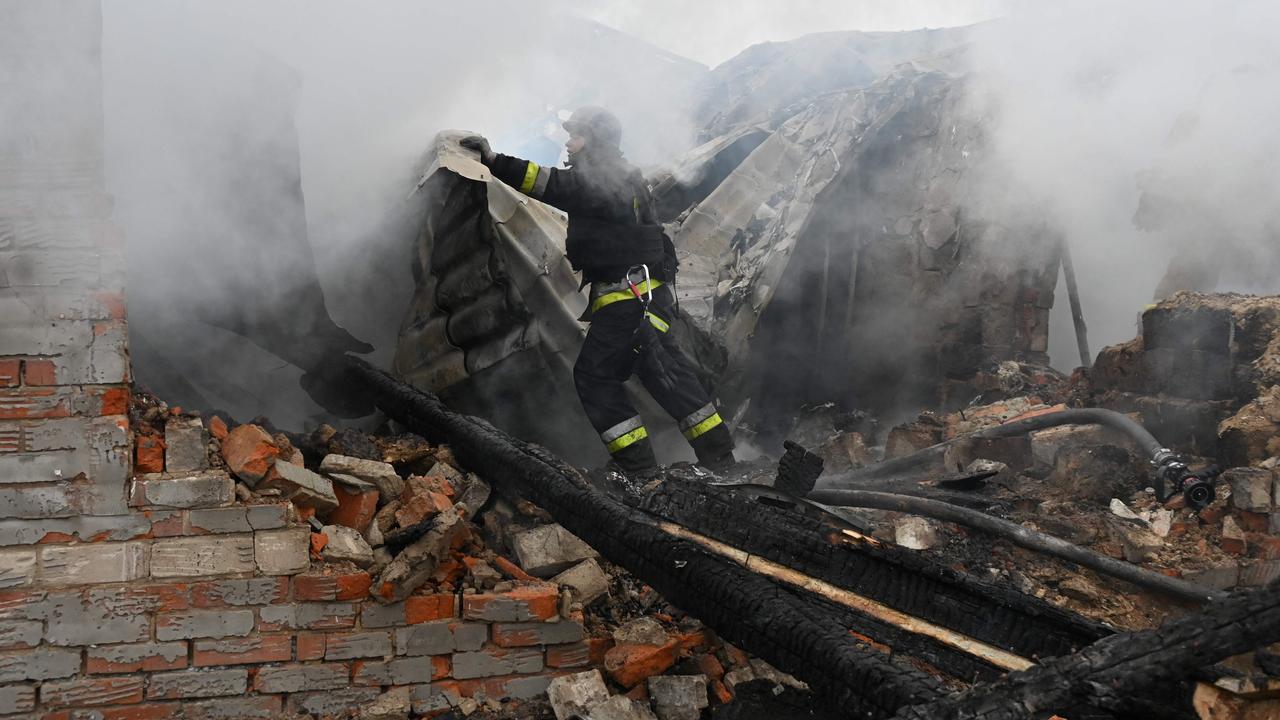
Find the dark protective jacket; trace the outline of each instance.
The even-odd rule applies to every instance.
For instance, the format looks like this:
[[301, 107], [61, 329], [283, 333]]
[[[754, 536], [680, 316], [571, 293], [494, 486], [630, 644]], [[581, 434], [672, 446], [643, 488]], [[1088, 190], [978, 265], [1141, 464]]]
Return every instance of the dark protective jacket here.
[[659, 280], [671, 280], [676, 266], [674, 247], [658, 222], [647, 185], [641, 173], [617, 153], [581, 158], [568, 169], [547, 168], [519, 158], [497, 154], [490, 164], [490, 169], [497, 178], [526, 194], [565, 211], [569, 216], [566, 246], [567, 256], [575, 270], [582, 271], [586, 282], [615, 282], [623, 278], [629, 268], [641, 264], [649, 265], [651, 276]]

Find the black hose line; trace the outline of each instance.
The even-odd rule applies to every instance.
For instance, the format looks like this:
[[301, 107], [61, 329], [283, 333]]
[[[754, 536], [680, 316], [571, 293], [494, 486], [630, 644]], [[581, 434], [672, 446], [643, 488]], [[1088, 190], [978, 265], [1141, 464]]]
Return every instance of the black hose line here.
[[967, 508], [926, 498], [864, 490], [833, 490], [810, 494], [807, 498], [835, 506], [869, 508], [907, 513], [951, 522], [980, 530], [1005, 539], [1025, 548], [1063, 559], [1147, 589], [1189, 601], [1204, 602], [1226, 598], [1228, 593], [1211, 590], [1102, 555], [1055, 537], [1031, 530], [1019, 524]]
[[1213, 479], [1217, 474], [1216, 469], [1201, 474], [1192, 473], [1177, 453], [1165, 447], [1139, 423], [1121, 413], [1099, 408], [1084, 408], [1063, 410], [998, 425], [933, 445], [911, 454], [842, 474], [818, 478], [808, 498], [822, 503], [839, 504], [829, 492], [838, 489], [871, 488], [884, 489], [888, 485], [914, 481], [926, 469], [941, 463], [946, 451], [956, 443], [976, 439], [996, 439], [1014, 437], [1053, 427], [1075, 424], [1101, 425], [1122, 432], [1134, 441], [1155, 467], [1157, 497], [1163, 501], [1174, 492], [1182, 492], [1193, 509], [1202, 508], [1214, 500]]

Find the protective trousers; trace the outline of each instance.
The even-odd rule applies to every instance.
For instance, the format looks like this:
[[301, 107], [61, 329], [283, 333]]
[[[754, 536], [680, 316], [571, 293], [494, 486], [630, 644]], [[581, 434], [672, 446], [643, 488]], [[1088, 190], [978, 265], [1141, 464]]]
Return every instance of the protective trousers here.
[[715, 469], [732, 460], [733, 440], [708, 393], [697, 378], [690, 361], [680, 350], [668, 330], [677, 313], [671, 288], [654, 279], [641, 284], [639, 291], [653, 290], [646, 318], [642, 304], [627, 287], [592, 285], [590, 327], [574, 369], [575, 386], [586, 413], [614, 461], [626, 472], [643, 472], [657, 467], [646, 427], [630, 401], [623, 383], [636, 373], [647, 391], [673, 417], [701, 463]]

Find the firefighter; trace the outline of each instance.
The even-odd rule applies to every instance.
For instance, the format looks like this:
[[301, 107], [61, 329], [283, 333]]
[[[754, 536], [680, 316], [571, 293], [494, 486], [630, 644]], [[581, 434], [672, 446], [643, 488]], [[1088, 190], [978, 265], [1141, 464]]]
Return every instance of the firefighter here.
[[601, 108], [584, 106], [562, 124], [569, 133], [567, 168], [547, 168], [530, 161], [493, 152], [485, 138], [472, 135], [461, 140], [462, 146], [477, 151], [494, 176], [527, 195], [565, 211], [569, 216], [566, 246], [568, 259], [590, 287], [588, 314], [590, 326], [574, 368], [575, 386], [586, 413], [618, 469], [636, 478], [653, 474], [658, 468], [645, 426], [622, 385], [635, 373], [649, 393], [672, 416], [697, 455], [700, 464], [719, 472], [734, 462], [732, 437], [710, 396], [669, 331], [678, 313], [671, 285], [677, 266], [674, 247], [659, 224], [644, 176], [624, 159], [620, 146], [622, 128], [616, 116]]

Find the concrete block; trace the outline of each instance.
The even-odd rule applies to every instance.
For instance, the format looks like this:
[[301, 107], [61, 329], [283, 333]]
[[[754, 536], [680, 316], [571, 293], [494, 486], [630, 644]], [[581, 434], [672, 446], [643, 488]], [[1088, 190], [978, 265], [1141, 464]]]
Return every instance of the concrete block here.
[[453, 633], [447, 622], [435, 622], [400, 628], [395, 631], [396, 655], [422, 656], [427, 655], [444, 655], [452, 653], [455, 649]]
[[411, 687], [411, 694], [412, 712], [422, 717], [435, 717], [448, 712], [453, 708], [453, 701], [459, 699], [457, 695], [443, 690], [437, 686], [418, 684]]
[[254, 545], [254, 558], [259, 572], [270, 575], [279, 575], [296, 574], [307, 570], [310, 565], [310, 530], [305, 527], [288, 527], [283, 529], [256, 532], [253, 537]]
[[281, 696], [247, 696], [236, 698], [222, 698], [197, 702], [184, 703], [182, 708], [183, 718], [190, 720], [273, 720], [282, 716], [283, 700]]
[[330, 634], [326, 640], [325, 660], [333, 660], [390, 656], [393, 654], [392, 637], [390, 632], [361, 632], [359, 633]]
[[324, 514], [338, 508], [338, 501], [333, 489], [332, 481], [323, 476], [284, 460], [277, 458], [268, 474], [257, 486], [258, 490], [279, 489], [284, 497], [300, 507], [313, 508]]
[[254, 528], [250, 525], [247, 515], [247, 508], [233, 506], [227, 507], [196, 509], [189, 511], [186, 534], [196, 535], [205, 534], [240, 533], [252, 532]]
[[248, 668], [219, 668], [217, 669], [194, 669], [163, 673], [155, 673], [150, 676], [147, 697], [151, 699], [169, 699], [202, 698], [237, 695], [242, 695], [248, 689]]
[[157, 522], [167, 520], [177, 512], [154, 511], [149, 518], [141, 513], [107, 516], [84, 515], [68, 518], [33, 520], [0, 520], [0, 546], [28, 545], [37, 543], [50, 533], [57, 533], [83, 542], [96, 541], [122, 541], [140, 538], [151, 532], [153, 520]]
[[406, 603], [402, 601], [388, 605], [374, 602], [365, 603], [361, 612], [361, 623], [364, 628], [375, 628], [397, 626], [402, 626], [406, 624], [406, 614], [405, 607]]
[[188, 652], [188, 644], [184, 641], [163, 643], [147, 643], [93, 646], [86, 649], [86, 672], [92, 674], [152, 672], [182, 669], [187, 666]]
[[43, 626], [40, 622], [31, 620], [0, 620], [0, 649], [29, 648], [37, 646], [40, 642], [43, 632]]
[[52, 645], [65, 646], [82, 646], [115, 643], [134, 643], [150, 639], [150, 618], [127, 607], [117, 607], [102, 603], [94, 602], [78, 593], [50, 594], [46, 599], [28, 610], [33, 618], [46, 621], [45, 642]]
[[358, 720], [404, 720], [408, 717], [411, 710], [410, 687], [401, 687], [390, 689], [370, 703], [361, 707], [357, 715]]
[[[0, 487], [0, 517], [25, 519], [56, 518], [70, 517], [78, 513], [77, 500], [69, 484], [19, 487]], [[16, 471], [6, 466], [17, 460], [42, 458], [38, 455], [32, 456], [19, 453], [10, 455], [0, 456], [0, 472], [11, 478]], [[58, 456], [69, 455], [74, 451], [66, 451]], [[48, 479], [55, 479], [51, 470]]]
[[274, 504], [249, 506], [245, 508], [247, 519], [251, 528], [255, 530], [265, 530], [281, 528], [286, 526], [288, 521], [288, 504]]
[[0, 549], [0, 589], [19, 587], [32, 584], [36, 574], [37, 563], [36, 558], [37, 554], [34, 548], [11, 548], [9, 549]]
[[255, 665], [276, 662], [287, 662], [293, 659], [293, 638], [288, 635], [267, 635], [232, 638], [197, 640], [193, 642], [193, 665], [197, 667], [251, 664]]
[[168, 472], [200, 471], [208, 467], [208, 459], [207, 455], [208, 439], [204, 426], [200, 418], [191, 418], [171, 417], [165, 424], [165, 467]]
[[259, 669], [254, 684], [254, 689], [261, 693], [295, 692], [334, 689], [347, 687], [349, 678], [349, 666], [344, 663], [324, 663], [322, 664], [299, 664], [268, 666]]
[[169, 473], [141, 475], [132, 482], [129, 505], [136, 507], [209, 508], [230, 505], [234, 499], [234, 482], [226, 472], [218, 469], [192, 474], [177, 474]]
[[253, 610], [192, 610], [186, 612], [156, 615], [155, 628], [156, 639], [162, 641], [196, 638], [210, 638], [243, 637], [253, 631], [255, 622]]
[[283, 602], [288, 596], [288, 579], [280, 577], [229, 579], [196, 583], [191, 586], [192, 604], [197, 607], [253, 606]]
[[405, 657], [383, 662], [367, 662], [357, 663], [353, 675], [353, 684], [367, 686], [406, 685], [431, 682], [435, 673], [432, 658]]
[[633, 700], [625, 695], [618, 695], [610, 698], [606, 701], [593, 707], [590, 712], [591, 720], [656, 720], [654, 713], [644, 704]]
[[588, 559], [552, 577], [550, 582], [559, 587], [568, 587], [575, 601], [587, 607], [600, 598], [608, 595], [609, 579], [595, 559]]
[[563, 676], [553, 679], [547, 689], [548, 699], [558, 720], [567, 720], [572, 717], [588, 717], [591, 710], [609, 699], [609, 692], [599, 671], [590, 671]]
[[1223, 473], [1222, 480], [1230, 484], [1231, 490], [1231, 504], [1235, 509], [1263, 513], [1270, 512], [1272, 508], [1272, 492], [1274, 477], [1270, 470], [1251, 467], [1231, 468]]
[[128, 582], [147, 577], [149, 573], [150, 543], [145, 541], [121, 543], [93, 543], [74, 545], [49, 545], [40, 547], [41, 583], [50, 586]]
[[383, 502], [386, 503], [399, 498], [404, 489], [404, 482], [391, 464], [334, 454], [329, 454], [323, 460], [319, 468], [321, 472], [349, 475], [374, 485], [378, 490]]
[[517, 674], [530, 674], [540, 672], [543, 668], [543, 653], [539, 650], [518, 649], [504, 650], [493, 649], [474, 652], [465, 652], [455, 653], [452, 658], [453, 666], [452, 674], [455, 679], [468, 679]]
[[655, 712], [660, 720], [699, 720], [702, 709], [708, 706], [707, 683], [705, 676], [700, 675], [684, 676], [655, 676], [648, 679], [649, 696]]
[[492, 627], [493, 642], [500, 647], [530, 647], [578, 642], [584, 638], [584, 630], [580, 623], [570, 620], [563, 620], [558, 622], [542, 623], [496, 623]]
[[357, 530], [341, 525], [326, 525], [321, 530], [329, 539], [321, 553], [323, 559], [333, 562], [348, 561], [362, 568], [369, 568], [374, 562], [372, 549]]
[[246, 534], [163, 539], [152, 542], [150, 568], [151, 576], [156, 578], [179, 577], [193, 577], [252, 573], [255, 568], [255, 536]]
[[343, 716], [354, 710], [374, 702], [382, 694], [380, 689], [369, 687], [367, 688], [353, 688], [291, 695], [288, 699], [287, 708], [294, 713], [301, 712], [322, 717]]
[[0, 714], [26, 712], [34, 710], [36, 701], [36, 690], [34, 685], [9, 685], [0, 687]]
[[585, 559], [598, 557], [598, 553], [584, 542], [557, 524], [549, 524], [516, 534], [512, 538], [513, 549], [520, 565], [526, 572], [537, 577], [549, 578]]
[[352, 628], [355, 623], [357, 606], [351, 603], [300, 603], [285, 605], [273, 605], [259, 609], [261, 630], [294, 629], [327, 630]]
[[0, 683], [17, 682], [27, 680], [45, 680], [71, 677], [80, 671], [80, 651], [61, 648], [42, 647], [34, 650], [18, 651], [0, 653]]
[[453, 623], [451, 628], [454, 640], [454, 649], [458, 651], [477, 651], [489, 640], [489, 626], [484, 623], [474, 623], [464, 622], [462, 623]]

